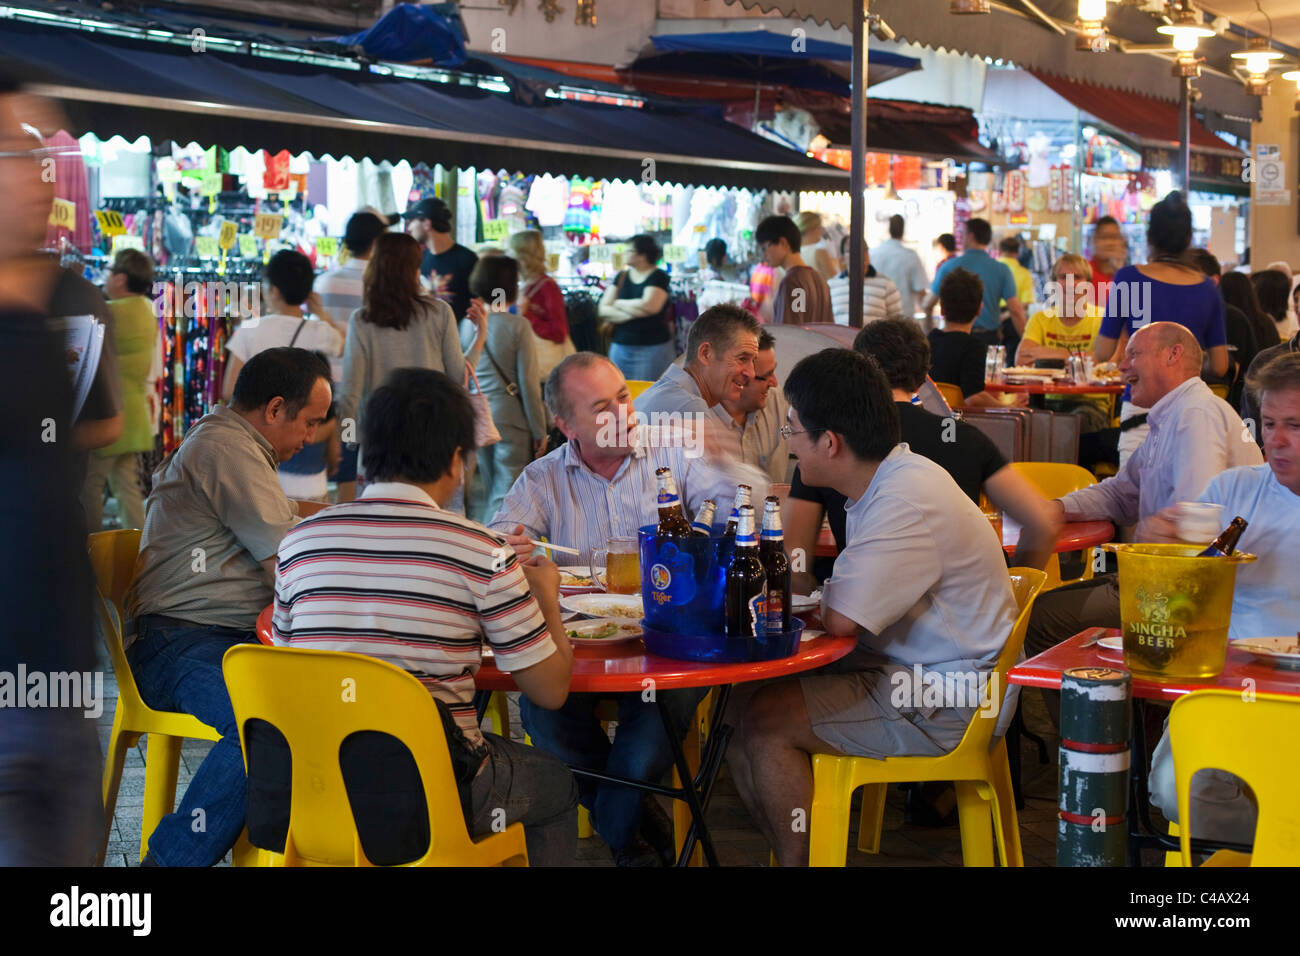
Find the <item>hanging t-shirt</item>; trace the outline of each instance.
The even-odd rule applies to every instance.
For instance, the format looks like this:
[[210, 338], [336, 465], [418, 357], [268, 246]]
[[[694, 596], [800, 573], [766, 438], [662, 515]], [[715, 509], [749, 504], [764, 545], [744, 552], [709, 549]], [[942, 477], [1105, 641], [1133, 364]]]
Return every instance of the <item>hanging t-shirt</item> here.
[[569, 190], [568, 181], [562, 177], [554, 177], [548, 173], [534, 178], [529, 194], [526, 207], [536, 218], [540, 227], [553, 227], [563, 225], [568, 204]]
[[263, 154], [265, 165], [263, 176], [263, 185], [266, 190], [272, 192], [282, 191], [288, 188], [290, 180], [290, 152], [286, 149], [272, 155], [264, 149]]
[[605, 185], [603, 192], [600, 223], [600, 234], [608, 239], [612, 237], [623, 238], [631, 237], [642, 231], [642, 197], [640, 187], [634, 182], [614, 181]]

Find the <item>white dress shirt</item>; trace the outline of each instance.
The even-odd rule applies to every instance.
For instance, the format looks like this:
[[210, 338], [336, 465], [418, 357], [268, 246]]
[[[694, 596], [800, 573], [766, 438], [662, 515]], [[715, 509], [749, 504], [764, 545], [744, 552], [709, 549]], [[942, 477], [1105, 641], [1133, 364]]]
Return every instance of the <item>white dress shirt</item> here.
[[699, 457], [669, 430], [641, 426], [637, 429], [635, 449], [610, 480], [596, 474], [582, 460], [576, 445], [571, 441], [526, 466], [488, 526], [498, 532], [509, 532], [519, 524], [531, 538], [547, 537], [550, 542], [582, 551], [581, 557], [554, 553], [558, 564], [587, 564], [591, 550], [604, 547], [611, 536], [636, 536], [641, 527], [658, 524], [656, 469], [666, 466], [671, 468], [683, 505], [694, 515], [707, 497], [716, 500], [720, 521], [730, 514], [737, 483], [750, 484], [757, 511], [769, 488], [765, 474], [739, 463], [723, 463]]
[[1138, 523], [1137, 539], [1142, 540], [1145, 520], [1174, 503], [1198, 500], [1211, 479], [1230, 468], [1262, 464], [1260, 449], [1234, 409], [1225, 401], [1215, 396], [1199, 377], [1187, 380], [1160, 399], [1148, 413], [1149, 434], [1117, 475], [1061, 498], [1068, 521], [1106, 519], [1123, 526]]

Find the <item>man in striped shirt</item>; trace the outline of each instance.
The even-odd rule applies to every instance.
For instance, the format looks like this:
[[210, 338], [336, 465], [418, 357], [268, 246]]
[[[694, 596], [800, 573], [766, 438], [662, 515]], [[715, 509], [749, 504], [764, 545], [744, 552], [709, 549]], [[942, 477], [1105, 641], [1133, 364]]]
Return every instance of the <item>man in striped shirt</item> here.
[[523, 822], [531, 862], [540, 865], [564, 865], [573, 862], [576, 836], [576, 790], [569, 770], [551, 755], [479, 730], [472, 699], [484, 641], [492, 648], [498, 668], [509, 671], [525, 698], [541, 709], [561, 707], [567, 697], [573, 659], [558, 605], [558, 569], [540, 556], [521, 565], [512, 549], [496, 534], [445, 508], [463, 481], [463, 456], [474, 449], [474, 412], [464, 389], [440, 372], [415, 368], [395, 370], [369, 400], [362, 428], [366, 473], [374, 478], [358, 500], [324, 509], [295, 527], [283, 540], [277, 569], [273, 637], [278, 645], [365, 654], [395, 664], [413, 674], [456, 721], [448, 742], [454, 767], [465, 768], [458, 778], [469, 832], [477, 837], [494, 831], [494, 810], [505, 809], [506, 822]]
[[[568, 443], [527, 466], [490, 523], [523, 558], [533, 551], [529, 538], [546, 536], [554, 543], [579, 548], [585, 557], [613, 536], [635, 536], [640, 528], [658, 522], [656, 468], [670, 466], [684, 504], [694, 513], [706, 498], [714, 498], [725, 518], [738, 483], [750, 484], [756, 502], [766, 494], [768, 478], [756, 468], [696, 456], [672, 431], [638, 425], [625, 377], [609, 360], [588, 351], [566, 357], [547, 378], [547, 405]], [[560, 756], [568, 765], [627, 778], [658, 782], [672, 764], [671, 750], [655, 705], [636, 694], [573, 694], [559, 710], [547, 711], [520, 700], [522, 722], [536, 745]], [[672, 828], [657, 803], [626, 787], [594, 784], [585, 779], [579, 783], [579, 800], [591, 811], [593, 825], [613, 851], [617, 865], [656, 865], [655, 855], [665, 863], [672, 859]], [[705, 690], [658, 691], [679, 726], [684, 728]], [[612, 745], [594, 713], [598, 700], [613, 697], [619, 702], [618, 731]]]

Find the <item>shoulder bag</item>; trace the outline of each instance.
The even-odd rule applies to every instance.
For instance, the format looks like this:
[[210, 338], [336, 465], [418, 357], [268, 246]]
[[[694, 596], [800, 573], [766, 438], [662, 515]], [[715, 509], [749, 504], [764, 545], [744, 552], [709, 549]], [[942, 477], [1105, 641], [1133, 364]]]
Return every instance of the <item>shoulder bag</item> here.
[[[482, 393], [474, 369], [466, 359], [464, 383], [475, 413], [475, 443], [477, 448], [483, 448], [500, 442], [502, 437], [493, 420], [487, 398]], [[469, 387], [472, 379], [473, 389]]]

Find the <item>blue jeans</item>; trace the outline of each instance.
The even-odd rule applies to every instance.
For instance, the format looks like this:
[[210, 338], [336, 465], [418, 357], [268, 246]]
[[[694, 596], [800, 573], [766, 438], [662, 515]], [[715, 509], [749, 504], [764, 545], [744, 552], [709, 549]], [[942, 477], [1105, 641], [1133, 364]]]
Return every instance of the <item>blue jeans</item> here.
[[[554, 711], [537, 707], [524, 695], [520, 696], [521, 721], [535, 745], [556, 755], [569, 766], [657, 784], [672, 766], [672, 753], [655, 703], [643, 701], [639, 693], [611, 694], [570, 694], [564, 706]], [[590, 812], [593, 827], [616, 853], [630, 843], [639, 830], [643, 792], [627, 787], [596, 783], [578, 776], [578, 800]], [[678, 728], [685, 728], [692, 714], [709, 689], [698, 689], [659, 692], [659, 700], [668, 707]], [[603, 699], [615, 699], [618, 705], [618, 725], [612, 745], [595, 714], [596, 703]]]
[[91, 866], [103, 836], [103, 810], [100, 793], [100, 772], [103, 760], [93, 719], [85, 717], [81, 710], [0, 708], [0, 867], [23, 866]]
[[678, 354], [674, 342], [670, 341], [656, 345], [623, 345], [616, 343], [611, 344], [608, 357], [622, 372], [627, 380], [656, 381], [672, 363]]
[[154, 709], [188, 713], [214, 728], [223, 736], [212, 748], [190, 782], [179, 808], [162, 819], [149, 839], [149, 854], [161, 866], [213, 866], [233, 847], [244, 826], [247, 799], [245, 769], [234, 715], [221, 667], [223, 654], [233, 645], [257, 642], [254, 634], [239, 630], [198, 624], [147, 614], [138, 619], [138, 638], [125, 651], [143, 701]]

